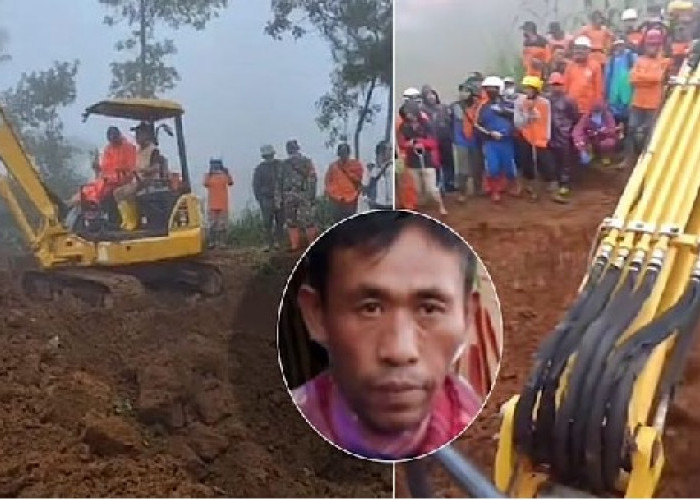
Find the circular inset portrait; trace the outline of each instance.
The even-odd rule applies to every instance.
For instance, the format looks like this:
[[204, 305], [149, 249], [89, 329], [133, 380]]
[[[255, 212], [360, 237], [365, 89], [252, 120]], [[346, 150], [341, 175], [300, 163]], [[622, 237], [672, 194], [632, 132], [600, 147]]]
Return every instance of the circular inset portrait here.
[[460, 436], [480, 412], [496, 378], [502, 350], [502, 323], [497, 296], [489, 277], [480, 260], [458, 234], [433, 218], [412, 211], [388, 210], [363, 213], [339, 223], [319, 237], [300, 260], [288, 281], [279, 311], [278, 344], [281, 369], [290, 394], [302, 415], [321, 436], [337, 447], [358, 457], [379, 461], [404, 461], [428, 455]]

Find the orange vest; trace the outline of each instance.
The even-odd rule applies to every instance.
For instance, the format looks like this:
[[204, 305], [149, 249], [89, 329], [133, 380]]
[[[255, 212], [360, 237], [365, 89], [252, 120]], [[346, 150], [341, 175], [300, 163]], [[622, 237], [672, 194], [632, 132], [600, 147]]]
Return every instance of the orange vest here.
[[326, 193], [331, 200], [342, 203], [353, 203], [358, 200], [364, 169], [363, 165], [358, 161], [354, 159], [348, 159], [346, 163], [342, 165], [337, 161], [330, 165], [325, 178], [325, 189]]
[[670, 60], [662, 58], [653, 58], [645, 56], [640, 56], [637, 61], [630, 75], [630, 82], [634, 88], [634, 93], [632, 105], [637, 108], [648, 110], [657, 110], [661, 106], [664, 90], [666, 73], [669, 67]]
[[218, 172], [212, 174], [208, 173], [205, 175], [204, 184], [208, 192], [208, 203], [210, 211], [217, 211], [228, 212], [229, 192], [229, 187], [233, 185], [233, 180], [231, 176], [223, 172]]
[[585, 114], [591, 111], [595, 103], [603, 98], [603, 83], [601, 65], [592, 59], [583, 64], [573, 61], [568, 64], [564, 75], [565, 81], [565, 88], [568, 96], [572, 98], [576, 103], [580, 114]]
[[119, 145], [108, 144], [105, 148], [100, 164], [100, 173], [102, 178], [111, 183], [117, 183], [128, 180], [128, 176], [133, 172], [136, 166], [137, 152], [136, 146], [132, 144], [125, 139], [122, 139], [122, 143]]
[[543, 97], [539, 96], [533, 100], [525, 98], [520, 98], [517, 105], [522, 106], [525, 111], [535, 110], [538, 114], [538, 118], [530, 122], [520, 129], [523, 138], [532, 145], [538, 148], [546, 148], [549, 143], [551, 132], [551, 109], [549, 100]]

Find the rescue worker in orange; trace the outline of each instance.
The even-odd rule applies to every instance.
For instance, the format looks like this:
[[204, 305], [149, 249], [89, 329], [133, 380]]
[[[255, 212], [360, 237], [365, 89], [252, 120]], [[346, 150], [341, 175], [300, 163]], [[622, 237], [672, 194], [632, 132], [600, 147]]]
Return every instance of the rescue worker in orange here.
[[97, 178], [87, 185], [82, 187], [80, 192], [71, 200], [75, 204], [79, 203], [82, 198], [94, 204], [95, 207], [99, 207], [103, 201], [113, 194], [114, 189], [129, 182], [136, 166], [137, 148], [123, 136], [117, 127], [112, 126], [107, 129], [107, 137], [108, 143], [100, 157], [96, 158], [93, 167]]
[[590, 49], [591, 43], [587, 37], [579, 37], [574, 41], [572, 61], [568, 65], [564, 75], [566, 92], [576, 103], [580, 114], [585, 115], [591, 111], [595, 103], [603, 98], [603, 77], [601, 65], [591, 57]]
[[637, 156], [641, 151], [648, 136], [653, 127], [659, 110], [663, 102], [665, 86], [670, 71], [670, 60], [662, 57], [661, 53], [663, 46], [663, 33], [657, 30], [651, 30], [646, 34], [644, 52], [638, 59], [630, 74], [630, 82], [635, 90], [630, 111], [629, 126], [629, 132], [626, 145], [626, 166], [633, 166]]
[[603, 68], [607, 60], [607, 55], [610, 50], [614, 40], [614, 34], [604, 25], [605, 21], [603, 14], [599, 11], [594, 11], [591, 15], [591, 23], [583, 28], [577, 35], [587, 37], [591, 43], [591, 58], [599, 63]]
[[209, 172], [205, 175], [203, 184], [207, 191], [208, 210], [209, 234], [209, 242], [210, 248], [223, 248], [226, 243], [226, 234], [228, 229], [229, 219], [229, 190], [234, 184], [234, 180], [226, 167], [225, 167], [221, 158], [217, 157], [211, 159], [209, 163]]
[[558, 186], [554, 179], [554, 169], [552, 156], [549, 147], [552, 125], [550, 100], [541, 95], [543, 87], [543, 81], [537, 77], [527, 76], [522, 81], [523, 94], [515, 101], [514, 116], [514, 123], [520, 132], [520, 136], [516, 141], [516, 148], [517, 162], [522, 171], [526, 191], [534, 201], [539, 197], [538, 178], [549, 184], [548, 191], [554, 193]]
[[640, 48], [643, 35], [639, 25], [639, 19], [637, 10], [630, 8], [623, 11], [621, 18], [624, 29], [624, 37], [628, 48], [638, 53]]
[[351, 149], [348, 143], [341, 143], [337, 149], [338, 160], [331, 164], [325, 176], [325, 193], [330, 201], [333, 221], [337, 223], [356, 213], [357, 209], [357, 203], [360, 193], [364, 171], [364, 167], [361, 162], [356, 159], [351, 158]]
[[546, 38], [538, 34], [537, 30], [537, 26], [533, 21], [528, 21], [523, 24], [521, 28], [523, 32], [523, 51], [522, 55], [525, 74], [542, 78], [544, 75], [545, 66], [550, 60], [549, 46]]
[[107, 184], [113, 188], [128, 181], [136, 166], [137, 148], [123, 136], [117, 127], [112, 126], [108, 128], [107, 133], [108, 144], [105, 148], [102, 155], [99, 166], [100, 177], [106, 180]]

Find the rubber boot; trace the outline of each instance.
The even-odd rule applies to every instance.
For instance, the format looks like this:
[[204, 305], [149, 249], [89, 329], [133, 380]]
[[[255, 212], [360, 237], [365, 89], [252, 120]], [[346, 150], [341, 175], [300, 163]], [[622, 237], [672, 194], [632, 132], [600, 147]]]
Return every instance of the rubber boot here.
[[123, 201], [118, 204], [118, 209], [121, 219], [121, 229], [127, 231], [134, 231], [138, 226], [138, 213], [137, 209], [133, 203], [127, 201]]
[[570, 203], [570, 197], [571, 193], [569, 187], [563, 186], [553, 195], [552, 199], [557, 203], [566, 204]]
[[299, 228], [288, 228], [287, 232], [290, 245], [290, 252], [296, 252], [300, 250], [300, 242], [301, 236]]

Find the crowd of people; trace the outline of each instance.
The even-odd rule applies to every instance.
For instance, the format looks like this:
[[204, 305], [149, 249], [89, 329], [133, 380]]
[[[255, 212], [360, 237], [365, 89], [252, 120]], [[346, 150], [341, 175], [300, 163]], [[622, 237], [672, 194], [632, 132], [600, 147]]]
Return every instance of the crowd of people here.
[[[286, 229], [290, 251], [295, 252], [302, 248], [304, 238], [306, 244], [312, 243], [318, 234], [317, 191], [317, 173], [312, 161], [301, 154], [297, 141], [291, 140], [286, 143], [288, 158], [284, 160], [277, 160], [274, 146], [268, 145], [261, 147], [262, 162], [255, 168], [253, 180], [253, 192], [261, 211], [266, 230], [269, 248], [278, 248], [282, 241], [282, 233]], [[338, 158], [329, 167], [324, 178], [323, 193], [329, 203], [332, 221], [337, 222], [356, 213], [372, 209], [387, 209], [393, 207], [393, 172], [389, 146], [384, 140], [375, 147], [375, 161], [364, 165], [358, 160], [351, 157], [351, 147], [344, 142], [337, 147]]]
[[634, 165], [650, 134], [663, 102], [669, 78], [678, 74], [687, 58], [695, 52], [693, 44], [698, 14], [692, 2], [674, 0], [665, 10], [650, 8], [642, 20], [635, 9], [627, 9], [616, 19], [607, 19], [600, 10], [592, 13], [589, 24], [572, 33], [567, 33], [558, 22], [550, 23], [547, 36], [539, 34], [537, 25], [531, 21], [523, 23], [522, 79], [474, 73], [458, 86], [459, 99], [450, 105], [441, 103], [437, 92], [427, 84], [420, 90], [411, 87], [404, 92], [396, 129], [400, 174], [397, 184], [397, 204], [405, 208], [413, 208], [432, 200], [443, 215], [447, 213], [443, 199], [445, 192], [457, 192], [460, 201], [486, 193], [497, 204], [506, 193], [516, 196], [525, 195], [536, 201], [546, 189], [554, 201], [566, 204], [571, 198], [572, 171], [595, 161], [605, 166], [625, 169]]

